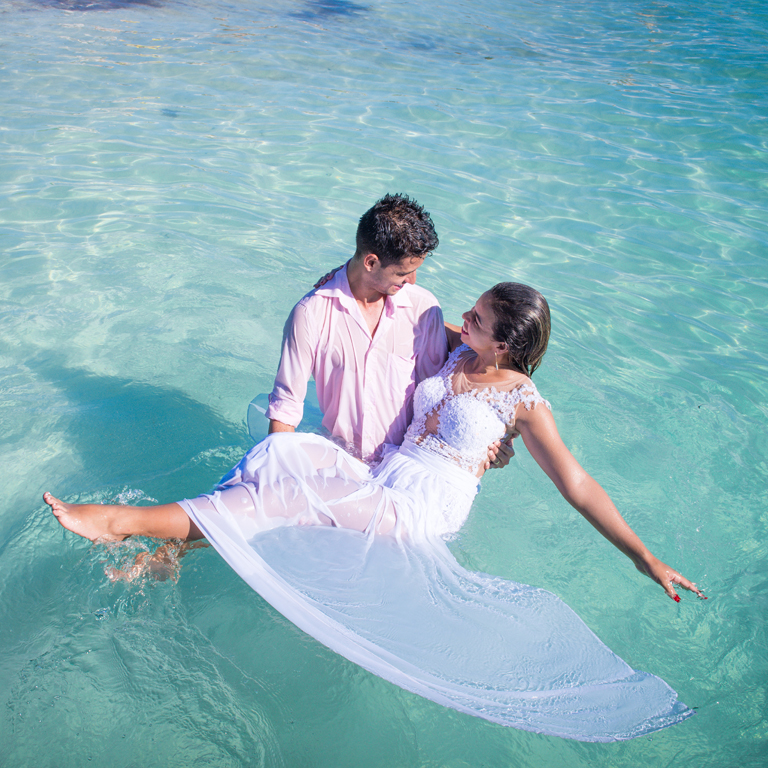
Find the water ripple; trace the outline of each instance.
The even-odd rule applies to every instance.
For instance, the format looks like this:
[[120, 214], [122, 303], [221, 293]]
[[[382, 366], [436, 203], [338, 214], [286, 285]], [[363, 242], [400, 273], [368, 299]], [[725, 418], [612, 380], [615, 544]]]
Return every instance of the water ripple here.
[[[766, 514], [768, 369], [766, 175], [768, 171], [768, 17], [760, 3], [631, 3], [451, 2], [447, 5], [335, 2], [160, 2], [0, 0], [6, 65], [0, 73], [0, 237], [2, 445], [5, 474], [0, 621], [7, 716], [0, 735], [0, 759], [20, 764], [45, 753], [57, 766], [124, 754], [124, 763], [255, 765], [377, 765], [457, 764], [682, 765], [758, 763], [765, 682]], [[686, 604], [675, 614], [566, 506], [522, 448], [507, 475], [489, 478], [457, 551], [475, 567], [557, 590], [619, 653], [668, 679], [700, 713], [683, 727], [607, 752], [492, 728], [393, 690], [301, 636], [244, 588], [211, 552], [197, 553], [178, 584], [114, 587], [103, 576], [105, 554], [62, 534], [38, 498], [49, 485], [100, 501], [129, 488], [162, 501], [207, 489], [247, 445], [244, 417], [248, 401], [271, 387], [284, 316], [319, 275], [351, 256], [357, 217], [382, 192], [411, 193], [432, 211], [442, 244], [419, 273], [453, 321], [491, 284], [503, 278], [531, 283], [548, 295], [553, 312], [553, 341], [537, 380], [577, 458], [600, 479], [652, 549], [708, 586], [713, 596], [705, 610]], [[64, 731], [82, 752], [62, 751]]]

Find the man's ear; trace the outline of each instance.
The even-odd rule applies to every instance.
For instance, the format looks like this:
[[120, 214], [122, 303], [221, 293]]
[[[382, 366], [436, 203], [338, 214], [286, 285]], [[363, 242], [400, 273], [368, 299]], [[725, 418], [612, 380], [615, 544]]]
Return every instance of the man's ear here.
[[367, 253], [363, 258], [363, 264], [367, 272], [373, 272], [377, 265], [381, 265], [377, 255], [373, 253]]

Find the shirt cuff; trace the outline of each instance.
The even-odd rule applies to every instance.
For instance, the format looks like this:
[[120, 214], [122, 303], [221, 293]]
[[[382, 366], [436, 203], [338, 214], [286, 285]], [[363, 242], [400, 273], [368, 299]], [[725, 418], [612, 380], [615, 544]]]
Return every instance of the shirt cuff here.
[[275, 420], [296, 428], [302, 420], [303, 414], [303, 404], [298, 404], [276, 398], [270, 394], [270, 403], [265, 414], [268, 420]]

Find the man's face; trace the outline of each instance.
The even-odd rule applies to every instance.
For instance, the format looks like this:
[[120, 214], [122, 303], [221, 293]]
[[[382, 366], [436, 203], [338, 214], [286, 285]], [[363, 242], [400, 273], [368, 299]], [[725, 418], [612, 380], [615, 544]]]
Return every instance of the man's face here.
[[415, 284], [417, 271], [424, 261], [424, 257], [408, 257], [397, 263], [391, 264], [382, 268], [377, 259], [371, 270], [371, 278], [373, 286], [380, 294], [394, 296], [405, 284]]

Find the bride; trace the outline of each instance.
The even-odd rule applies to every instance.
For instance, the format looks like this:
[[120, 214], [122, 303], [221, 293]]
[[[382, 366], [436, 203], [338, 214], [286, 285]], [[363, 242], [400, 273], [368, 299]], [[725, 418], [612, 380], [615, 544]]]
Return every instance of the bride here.
[[544, 590], [464, 570], [451, 555], [444, 540], [463, 526], [485, 469], [488, 444], [518, 436], [567, 501], [676, 602], [678, 586], [705, 598], [693, 583], [652, 555], [625, 521], [602, 488], [580, 466], [562, 442], [547, 403], [530, 380], [546, 352], [550, 329], [549, 307], [542, 295], [528, 286], [502, 282], [483, 294], [463, 317], [464, 325], [449, 332], [453, 351], [440, 373], [420, 383], [414, 397], [414, 416], [401, 447], [387, 454], [373, 471], [322, 436], [299, 433], [274, 433], [252, 448], [210, 494], [159, 506], [82, 505], [65, 503], [46, 493], [44, 498], [63, 527], [89, 539], [119, 540], [132, 535], [190, 541], [206, 537], [239, 575], [292, 622], [334, 650], [388, 680], [442, 704], [506, 725], [588, 741], [608, 741], [630, 738], [668, 726], [693, 714], [660, 678], [634, 670], [604, 646], [563, 602]]

